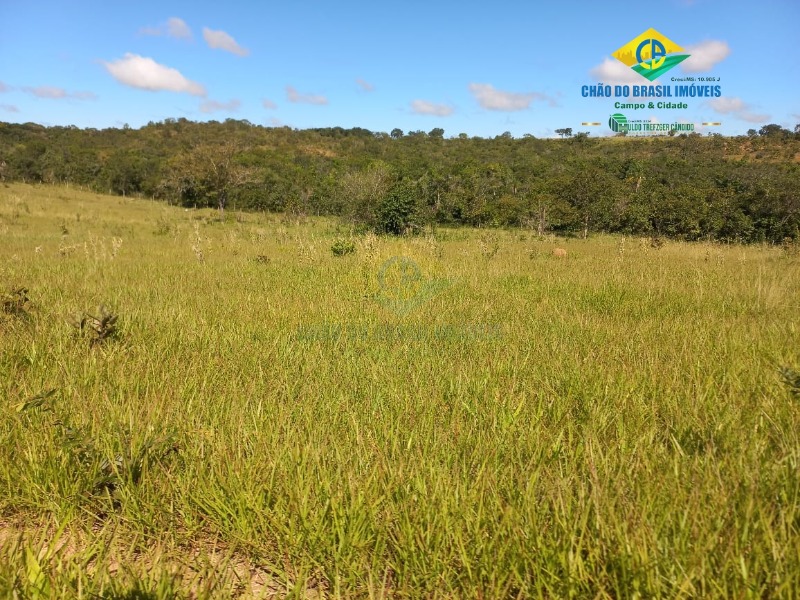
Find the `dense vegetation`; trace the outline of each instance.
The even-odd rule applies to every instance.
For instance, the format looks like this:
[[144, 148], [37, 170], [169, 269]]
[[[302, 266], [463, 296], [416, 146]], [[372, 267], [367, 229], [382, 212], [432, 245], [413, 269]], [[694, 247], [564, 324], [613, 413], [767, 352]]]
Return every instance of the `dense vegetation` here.
[[470, 138], [464, 134], [447, 140], [443, 130], [377, 133], [362, 129], [331, 128], [299, 131], [286, 128], [265, 128], [243, 121], [199, 123], [171, 119], [136, 129], [81, 130], [74, 127], [0, 124], [0, 178], [8, 181], [67, 183], [113, 194], [153, 197], [188, 206], [235, 207], [240, 210], [339, 215], [379, 231], [398, 233], [427, 223], [484, 226], [526, 226], [539, 232], [582, 233], [597, 231], [666, 236], [688, 240], [704, 239], [777, 242], [800, 236], [800, 136], [772, 124], [741, 137], [685, 135], [652, 139], [590, 138], [584, 133], [564, 140], [514, 139], [507, 133], [492, 139]]
[[[601, 235], [569, 239], [523, 231], [441, 227], [418, 236], [350, 235], [337, 219], [237, 212], [220, 219], [214, 209], [188, 210], [140, 199], [102, 196], [64, 185], [0, 184], [0, 597], [40, 599], [419, 598], [794, 598], [800, 588], [800, 315], [800, 259], [796, 247], [651, 240]], [[568, 251], [565, 259], [551, 254], [555, 245]]]

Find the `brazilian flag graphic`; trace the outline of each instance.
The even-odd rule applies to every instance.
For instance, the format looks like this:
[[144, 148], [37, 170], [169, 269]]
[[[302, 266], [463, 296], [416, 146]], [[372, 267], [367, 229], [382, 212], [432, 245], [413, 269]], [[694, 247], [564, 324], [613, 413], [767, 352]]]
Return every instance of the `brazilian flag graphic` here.
[[614, 52], [613, 56], [650, 81], [653, 81], [686, 59], [690, 56], [684, 49], [654, 29], [650, 28]]

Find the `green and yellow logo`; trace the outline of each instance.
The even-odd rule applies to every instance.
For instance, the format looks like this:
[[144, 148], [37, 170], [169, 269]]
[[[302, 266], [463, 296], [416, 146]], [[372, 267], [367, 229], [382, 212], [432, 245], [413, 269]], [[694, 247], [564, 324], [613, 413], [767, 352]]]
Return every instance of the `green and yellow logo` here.
[[627, 131], [628, 129], [628, 123], [627, 119], [623, 114], [619, 113], [614, 113], [609, 119], [609, 126], [611, 130], [617, 133]]
[[659, 77], [690, 56], [684, 49], [654, 29], [650, 28], [611, 54], [624, 64], [628, 66], [641, 75], [651, 81]]

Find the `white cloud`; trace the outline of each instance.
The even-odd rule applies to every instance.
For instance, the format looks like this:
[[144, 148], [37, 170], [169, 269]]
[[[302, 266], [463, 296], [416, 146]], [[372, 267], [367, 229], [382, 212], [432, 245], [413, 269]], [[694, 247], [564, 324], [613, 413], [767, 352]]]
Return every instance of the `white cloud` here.
[[221, 30], [217, 31], [204, 27], [203, 30], [203, 37], [210, 48], [224, 50], [240, 56], [246, 56], [251, 52], [237, 43], [234, 38], [224, 31]]
[[687, 46], [686, 51], [691, 55], [679, 65], [684, 73], [691, 73], [706, 72], [712, 70], [717, 64], [725, 59], [731, 52], [730, 48], [726, 42], [714, 40], [708, 40], [695, 45]]
[[48, 99], [64, 99], [73, 98], [81, 100], [91, 100], [96, 99], [96, 94], [87, 91], [73, 92], [69, 92], [62, 88], [51, 86], [39, 86], [37, 87], [23, 87], [22, 90], [39, 98]]
[[167, 35], [180, 39], [190, 39], [192, 36], [191, 28], [181, 19], [176, 17], [170, 17], [167, 22]]
[[374, 91], [375, 88], [374, 85], [360, 78], [357, 78], [356, 81], [357, 84], [363, 91], [368, 92]]
[[762, 124], [766, 122], [770, 119], [770, 114], [765, 114], [755, 113], [751, 111], [751, 106], [738, 97], [722, 97], [709, 100], [706, 104], [713, 110], [720, 114], [730, 115], [734, 117], [748, 122]]
[[708, 105], [717, 112], [723, 114], [728, 114], [737, 112], [746, 109], [747, 107], [746, 103], [739, 98], [735, 97], [728, 98], [726, 97], [720, 97], [708, 101]]
[[605, 58], [601, 64], [594, 67], [590, 70], [590, 75], [600, 83], [611, 85], [636, 84], [642, 84], [646, 80], [632, 69], [616, 59]]
[[265, 109], [272, 110], [277, 109], [277, 104], [274, 102], [268, 99], [263, 99], [262, 101], [262, 105]]
[[124, 57], [111, 62], [102, 62], [106, 69], [118, 82], [135, 88], [153, 91], [169, 91], [205, 97], [207, 92], [204, 86], [186, 78], [176, 69], [157, 63], [153, 59], [126, 52]]
[[516, 111], [528, 109], [534, 100], [547, 100], [552, 107], [556, 104], [554, 99], [544, 94], [537, 92], [522, 93], [508, 92], [495, 89], [491, 84], [473, 83], [469, 83], [469, 89], [480, 105], [482, 107], [489, 110], [504, 111]]
[[0, 81], [0, 93], [7, 92], [11, 90], [11, 88], [7, 85]]
[[181, 39], [192, 39], [192, 33], [190, 27], [181, 19], [177, 17], [170, 17], [165, 24], [160, 25], [157, 27], [145, 27], [139, 30], [140, 35], [157, 36], [166, 36]]
[[220, 102], [213, 100], [208, 100], [201, 103], [200, 108], [201, 112], [206, 113], [210, 113], [219, 111], [232, 112], [236, 112], [241, 105], [241, 101], [237, 99], [233, 99], [227, 102]]
[[411, 102], [412, 111], [416, 114], [437, 116], [444, 117], [449, 116], [454, 112], [454, 108], [451, 106], [443, 104], [438, 104], [422, 100], [415, 100]]
[[751, 123], [760, 124], [765, 124], [771, 120], [771, 115], [767, 114], [759, 113], [755, 113], [748, 111], [743, 111], [735, 115], [740, 119]]
[[325, 96], [309, 94], [301, 94], [293, 86], [286, 86], [286, 92], [288, 101], [294, 103], [304, 103], [316, 105], [328, 105], [328, 100]]
[[16, 106], [8, 104], [0, 104], [0, 109], [13, 113], [17, 113], [20, 111], [19, 110]]
[[41, 86], [37, 87], [23, 87], [22, 90], [39, 98], [54, 99], [63, 99], [68, 97], [68, 93], [62, 88], [47, 86]]

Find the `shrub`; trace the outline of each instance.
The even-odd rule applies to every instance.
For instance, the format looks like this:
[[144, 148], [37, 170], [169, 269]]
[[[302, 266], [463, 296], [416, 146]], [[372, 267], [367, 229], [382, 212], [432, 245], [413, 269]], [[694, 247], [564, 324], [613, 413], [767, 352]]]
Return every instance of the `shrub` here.
[[25, 288], [15, 288], [0, 295], [0, 308], [2, 312], [10, 315], [19, 316], [26, 314], [30, 300], [27, 295], [29, 289]]
[[77, 314], [67, 321], [82, 334], [88, 334], [90, 338], [90, 346], [103, 343], [107, 340], [115, 337], [117, 333], [116, 325], [118, 316], [108, 311], [104, 305], [100, 305], [97, 312], [97, 316], [91, 315], [89, 313]]
[[378, 207], [376, 228], [378, 233], [398, 235], [420, 230], [421, 222], [413, 187], [405, 181], [400, 181], [394, 185]]
[[494, 257], [499, 250], [500, 246], [499, 240], [497, 235], [493, 233], [485, 233], [481, 235], [479, 243], [483, 257], [488, 260]]
[[331, 247], [331, 250], [334, 256], [343, 256], [349, 254], [355, 253], [355, 245], [353, 241], [342, 238], [336, 239]]
[[779, 372], [783, 381], [792, 397], [800, 400], [800, 371], [791, 368], [787, 366], [779, 368]]
[[169, 235], [172, 230], [172, 225], [163, 216], [158, 219], [154, 230], [154, 235]]
[[782, 242], [781, 247], [785, 255], [791, 257], [796, 256], [800, 256], [800, 238], [785, 237]]

